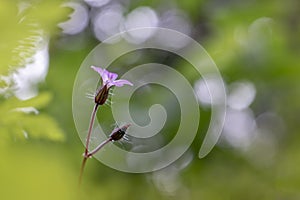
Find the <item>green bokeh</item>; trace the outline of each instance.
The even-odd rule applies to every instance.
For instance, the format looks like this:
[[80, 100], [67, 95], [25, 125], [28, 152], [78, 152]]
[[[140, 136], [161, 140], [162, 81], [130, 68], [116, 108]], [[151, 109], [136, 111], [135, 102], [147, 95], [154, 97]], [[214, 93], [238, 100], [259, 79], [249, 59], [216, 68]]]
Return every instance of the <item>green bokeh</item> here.
[[[28, 25], [33, 18], [50, 37], [49, 53], [50, 57], [49, 71], [45, 82], [39, 85], [40, 91], [38, 97], [25, 101], [19, 100], [12, 95], [13, 87], [4, 81], [0, 81], [1, 88], [10, 87], [5, 93], [0, 93], [0, 199], [164, 199], [208, 199], [212, 200], [253, 199], [300, 199], [300, 175], [300, 138], [299, 134], [300, 86], [299, 82], [300, 68], [299, 60], [300, 50], [300, 4], [298, 0], [236, 1], [205, 0], [169, 1], [169, 4], [181, 9], [191, 20], [194, 30], [192, 37], [202, 44], [215, 61], [226, 83], [230, 84], [236, 81], [250, 80], [256, 86], [256, 97], [251, 107], [256, 117], [265, 112], [275, 113], [283, 120], [283, 127], [280, 135], [271, 129], [273, 146], [263, 142], [247, 152], [223, 144], [217, 145], [209, 155], [201, 160], [196, 157], [209, 122], [210, 113], [209, 109], [201, 108], [201, 120], [199, 132], [189, 151], [182, 159], [194, 154], [192, 162], [186, 167], [179, 170], [180, 160], [173, 165], [159, 172], [144, 174], [128, 174], [116, 171], [105, 166], [96, 160], [90, 159], [87, 165], [80, 193], [77, 186], [81, 157], [84, 148], [74, 127], [72, 115], [72, 89], [77, 70], [85, 57], [99, 42], [92, 36], [91, 29], [87, 28], [84, 32], [73, 36], [62, 36], [56, 24], [66, 20], [70, 11], [61, 7], [62, 1], [21, 1], [30, 2], [35, 5], [22, 14], [27, 18], [20, 23], [22, 16], [17, 14], [17, 1], [2, 0], [0, 4], [0, 75], [7, 75], [17, 68], [26, 65], [26, 58], [32, 56], [36, 47], [34, 41], [28, 43], [19, 51], [27, 53], [20, 57], [18, 52], [12, 53], [18, 42], [30, 36], [34, 27]], [[170, 55], [162, 58], [153, 53], [142, 54], [141, 59], [134, 64], [139, 64], [148, 61], [162, 61], [175, 67], [193, 82], [196, 78], [187, 63]], [[157, 1], [133, 1], [128, 5], [128, 12], [139, 6], [149, 6], [157, 10], [168, 8], [168, 4]], [[36, 108], [40, 114], [17, 112], [17, 108], [30, 106]], [[102, 122], [109, 131], [111, 123], [109, 107], [100, 112], [109, 116], [107, 122]], [[157, 173], [169, 178], [170, 182], [155, 183]], [[153, 96], [140, 103], [146, 105], [153, 103]], [[173, 192], [169, 193], [173, 183], [178, 183]], [[28, 135], [28, 139], [24, 135], [24, 130]]]

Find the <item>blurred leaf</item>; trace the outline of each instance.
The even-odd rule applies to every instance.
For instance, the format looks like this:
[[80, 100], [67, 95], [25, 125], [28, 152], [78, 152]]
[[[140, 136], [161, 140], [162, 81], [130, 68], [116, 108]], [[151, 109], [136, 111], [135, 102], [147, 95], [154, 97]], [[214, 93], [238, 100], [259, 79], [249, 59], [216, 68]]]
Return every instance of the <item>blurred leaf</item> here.
[[59, 127], [54, 119], [50, 116], [46, 114], [40, 114], [36, 116], [31, 115], [26, 117], [24, 120], [22, 124], [24, 128], [24, 130], [30, 134], [29, 138], [30, 137], [35, 138], [43, 138], [56, 141], [60, 141], [64, 140], [64, 136], [63, 132]]
[[43, 37], [53, 34], [56, 29], [57, 31], [57, 23], [67, 17], [68, 9], [64, 8], [60, 6], [62, 1], [54, 0], [56, 1], [29, 1], [23, 2], [7, 0], [2, 0], [0, 3], [0, 23], [1, 27], [0, 38], [0, 74], [9, 74], [9, 70], [16, 67], [25, 65], [26, 63], [30, 62], [30, 58], [39, 46], [42, 41]]
[[52, 98], [51, 94], [48, 92], [42, 92], [44, 93], [40, 93], [37, 97], [23, 101], [22, 101], [15, 97], [13, 97], [7, 100], [2, 102], [0, 106], [2, 111], [7, 111], [18, 108], [29, 107], [33, 106], [37, 109], [43, 108], [44, 107], [49, 104], [49, 103]]
[[60, 141], [64, 140], [64, 136], [63, 132], [59, 127], [55, 120], [50, 116], [46, 114], [39, 114], [38, 108], [42, 108], [46, 106], [50, 101], [51, 97], [50, 93], [43, 93], [36, 97], [26, 101], [21, 101], [14, 97], [11, 98], [0, 103], [0, 111], [1, 109], [0, 118], [0, 130], [2, 139], [10, 138], [14, 140], [31, 138], [38, 139], [47, 139], [55, 141]]

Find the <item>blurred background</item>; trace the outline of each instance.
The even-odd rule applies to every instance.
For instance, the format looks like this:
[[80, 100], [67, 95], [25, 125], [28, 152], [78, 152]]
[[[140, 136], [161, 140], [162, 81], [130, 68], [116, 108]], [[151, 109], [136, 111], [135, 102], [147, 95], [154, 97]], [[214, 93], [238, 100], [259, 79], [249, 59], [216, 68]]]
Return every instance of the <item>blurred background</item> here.
[[[239, 1], [235, 0], [161, 0], [84, 0], [80, 1], [44, 0], [1, 0], [0, 5], [0, 157], [0, 199], [7, 199], [156, 199], [250, 199], [300, 199], [300, 128], [298, 124], [300, 107], [300, 86], [298, 81], [300, 73], [300, 1], [296, 0]], [[109, 37], [121, 31], [140, 27], [164, 27], [179, 31], [193, 38], [205, 48], [216, 63], [224, 80], [227, 94], [227, 113], [223, 131], [218, 143], [209, 155], [202, 159], [197, 158], [198, 152], [210, 119], [211, 102], [204, 82], [199, 76], [195, 77], [188, 64], [173, 54], [156, 51], [139, 51], [125, 56], [116, 61], [113, 71], [122, 73], [122, 66], [126, 67], [151, 62], [162, 63], [173, 67], [185, 75], [193, 87], [198, 100], [201, 113], [201, 119], [197, 136], [189, 150], [178, 160], [171, 165], [159, 171], [143, 174], [129, 174], [117, 171], [106, 166], [94, 159], [90, 159], [86, 168], [80, 194], [77, 185], [80, 165], [84, 148], [75, 129], [72, 114], [72, 91], [77, 71], [84, 59], [93, 48]], [[132, 101], [145, 113], [153, 103], [159, 101], [158, 96], [153, 96], [153, 92], [162, 88], [151, 87], [138, 90], [145, 101]], [[143, 43], [153, 36], [153, 32], [146, 32], [142, 35], [132, 35], [128, 40], [134, 43]], [[165, 131], [171, 132], [176, 130], [178, 121], [178, 113], [174, 113]], [[207, 83], [218, 93], [220, 89], [212, 75]], [[174, 41], [172, 48], [180, 49], [186, 45], [184, 41]], [[167, 107], [171, 110], [178, 105], [176, 101], [168, 101]], [[103, 121], [109, 129], [113, 120]], [[153, 148], [157, 148], [156, 140], [151, 140], [149, 144], [153, 144]], [[169, 142], [171, 135], [167, 135], [165, 140]], [[104, 111], [109, 113], [110, 107], [106, 107]], [[129, 145], [134, 147], [134, 139]]]

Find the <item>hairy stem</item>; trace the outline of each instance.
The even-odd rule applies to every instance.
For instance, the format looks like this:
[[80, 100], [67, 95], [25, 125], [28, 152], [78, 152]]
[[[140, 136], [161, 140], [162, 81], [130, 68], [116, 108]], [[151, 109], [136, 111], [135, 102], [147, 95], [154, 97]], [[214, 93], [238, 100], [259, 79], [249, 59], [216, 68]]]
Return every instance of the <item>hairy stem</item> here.
[[90, 122], [87, 136], [86, 140], [85, 151], [84, 153], [82, 162], [80, 170], [79, 181], [79, 187], [81, 184], [82, 178], [84, 170], [86, 163], [87, 160], [89, 156], [87, 155], [89, 154], [88, 152], [92, 130], [96, 115], [99, 104], [95, 104], [95, 105], [92, 112]]
[[90, 157], [92, 156], [96, 153], [108, 143], [113, 140], [112, 139], [110, 136], [109, 138], [104, 141], [100, 144], [92, 151], [86, 156]]
[[94, 155], [96, 153], [107, 144], [111, 141], [112, 141], [112, 138], [110, 137], [104, 141], [99, 145], [92, 151], [90, 153], [84, 154], [84, 155], [81, 166], [80, 170], [79, 181], [79, 186], [81, 185], [82, 179], [83, 174], [87, 159]]
[[85, 151], [84, 156], [87, 157], [88, 153], [89, 146], [91, 134], [93, 126], [95, 119], [95, 118], [99, 104], [95, 104], [93, 111], [91, 116], [90, 123], [87, 136], [86, 140]]

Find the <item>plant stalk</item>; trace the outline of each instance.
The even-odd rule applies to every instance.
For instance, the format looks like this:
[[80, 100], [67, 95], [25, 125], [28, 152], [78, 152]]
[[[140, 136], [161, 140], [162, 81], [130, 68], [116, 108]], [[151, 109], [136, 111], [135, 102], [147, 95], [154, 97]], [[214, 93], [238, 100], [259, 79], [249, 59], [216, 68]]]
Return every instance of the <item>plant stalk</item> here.
[[85, 151], [84, 156], [87, 157], [88, 153], [89, 146], [91, 134], [93, 126], [95, 119], [95, 118], [99, 104], [95, 104], [93, 111], [91, 116], [90, 123], [87, 136], [86, 140]]

